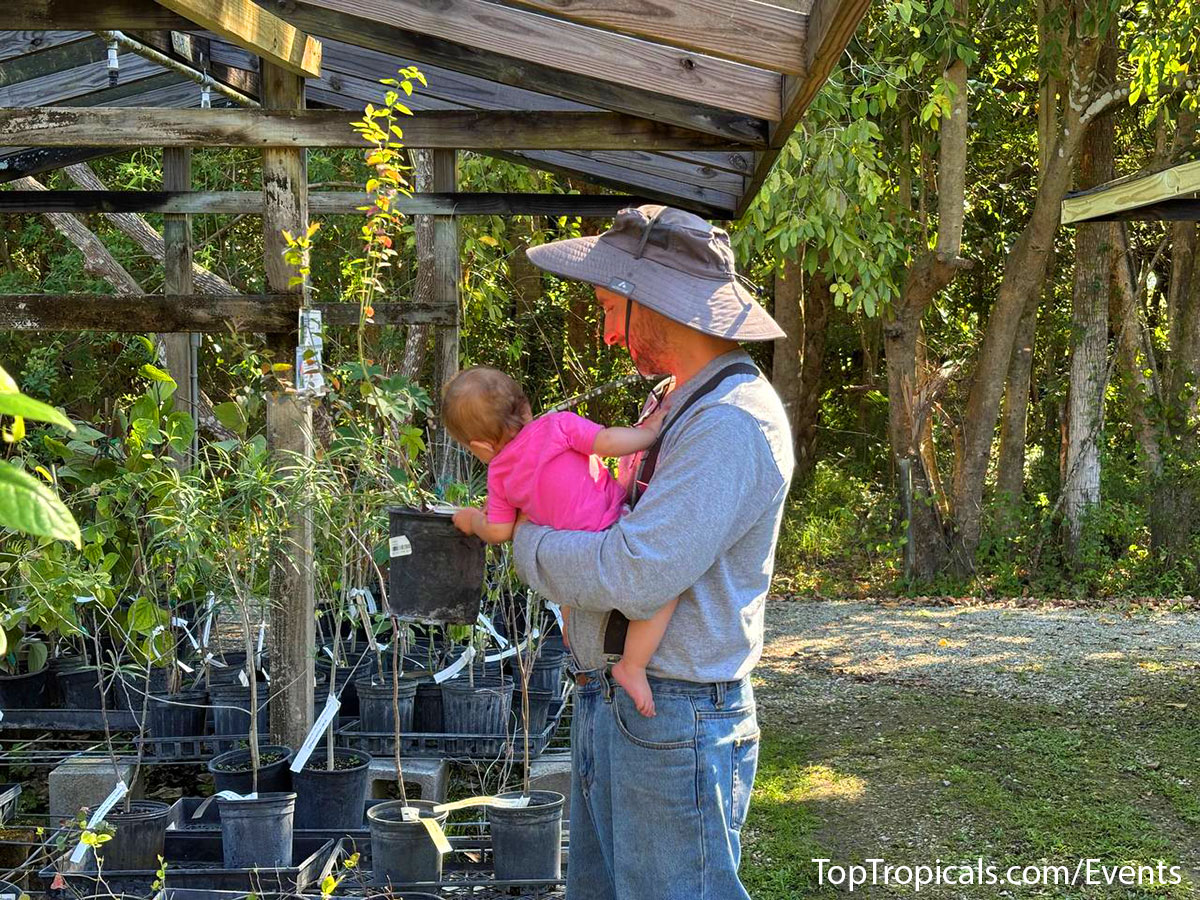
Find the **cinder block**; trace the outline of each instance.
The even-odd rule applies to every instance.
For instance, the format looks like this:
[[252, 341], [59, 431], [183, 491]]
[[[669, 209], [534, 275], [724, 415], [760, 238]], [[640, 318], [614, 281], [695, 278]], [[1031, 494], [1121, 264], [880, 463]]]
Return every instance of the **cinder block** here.
[[[118, 780], [111, 760], [100, 758], [69, 758], [49, 773], [49, 799], [51, 820], [77, 817], [81, 808], [93, 808], [98, 805], [111, 793]], [[135, 766], [131, 761], [118, 761], [120, 776], [130, 787], [134, 798], [141, 798], [141, 783], [132, 782]]]
[[530, 790], [547, 790], [559, 792], [566, 798], [563, 810], [564, 819], [570, 818], [571, 785], [571, 757], [569, 751], [564, 753], [547, 753], [530, 763]]
[[[410, 759], [406, 758], [401, 761], [403, 780], [407, 783], [416, 783], [420, 788], [419, 799], [440, 803], [446, 800], [449, 778], [449, 762], [443, 759]], [[370, 793], [373, 798], [386, 797], [387, 783], [396, 783], [396, 769], [394, 758], [373, 758], [369, 767]]]

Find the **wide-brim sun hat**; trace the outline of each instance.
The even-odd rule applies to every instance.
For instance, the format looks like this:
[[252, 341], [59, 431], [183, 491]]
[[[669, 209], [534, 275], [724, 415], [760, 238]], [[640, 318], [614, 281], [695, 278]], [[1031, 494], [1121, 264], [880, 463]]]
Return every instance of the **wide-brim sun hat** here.
[[563, 240], [528, 248], [527, 256], [534, 265], [560, 277], [587, 282], [615, 293], [703, 333], [736, 341], [771, 341], [787, 336], [757, 300], [755, 290], [738, 275], [728, 232], [691, 213], [655, 204], [619, 210], [612, 227], [600, 235]]

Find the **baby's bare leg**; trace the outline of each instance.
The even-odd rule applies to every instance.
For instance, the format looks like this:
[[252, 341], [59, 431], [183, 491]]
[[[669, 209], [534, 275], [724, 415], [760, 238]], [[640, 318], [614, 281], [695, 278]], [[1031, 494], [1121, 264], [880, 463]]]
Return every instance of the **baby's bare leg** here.
[[630, 621], [626, 637], [624, 652], [620, 661], [613, 666], [612, 673], [617, 682], [628, 692], [638, 711], [647, 718], [655, 714], [653, 697], [646, 673], [646, 667], [661, 642], [678, 601], [677, 597], [667, 604], [649, 620]]

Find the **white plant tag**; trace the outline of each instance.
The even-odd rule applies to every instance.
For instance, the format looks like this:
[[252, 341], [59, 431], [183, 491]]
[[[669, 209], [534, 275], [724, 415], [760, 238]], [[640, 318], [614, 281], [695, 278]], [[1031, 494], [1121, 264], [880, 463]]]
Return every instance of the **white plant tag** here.
[[330, 692], [324, 708], [306, 737], [300, 749], [295, 755], [290, 767], [291, 772], [298, 773], [302, 771], [322, 734], [327, 730], [340, 708], [340, 701], [334, 693]]
[[207, 593], [206, 601], [205, 622], [202, 635], [202, 642], [205, 647], [209, 646], [212, 625], [216, 616], [215, 609], [215, 594], [211, 591]]
[[390, 537], [389, 546], [390, 557], [394, 558], [411, 555], [412, 549], [411, 543], [407, 537], [403, 536]]
[[188, 627], [188, 620], [180, 617], [175, 617], [171, 620], [173, 625], [180, 628], [184, 631], [186, 637], [193, 648], [198, 652], [200, 648], [200, 645]]
[[371, 624], [369, 614], [365, 600], [361, 593], [356, 598], [356, 605], [360, 618], [362, 624], [367, 636], [369, 647], [372, 651], [377, 651], [378, 647], [373, 628]]
[[194, 674], [194, 669], [183, 662], [182, 660], [176, 659], [176, 664], [184, 673], [189, 674]]
[[238, 680], [242, 687], [249, 687], [249, 681], [245, 670], [244, 668], [239, 671], [238, 676]]
[[89, 595], [87, 596], [76, 596], [75, 599], [77, 604], [85, 604], [91, 602], [93, 602], [97, 599], [93, 596]]
[[[128, 786], [124, 781], [119, 779], [111, 792], [94, 812], [87, 822], [86, 829], [90, 831], [99, 825], [111, 810], [128, 792]], [[87, 846], [81, 840], [74, 849], [70, 857], [70, 861], [75, 864], [79, 864], [87, 853]]]
[[468, 646], [459, 659], [434, 675], [434, 680], [436, 684], [441, 684], [457, 676], [476, 655], [474, 647]]
[[204, 658], [204, 662], [208, 663], [212, 666], [218, 668], [226, 668], [227, 664], [215, 658], [211, 652], [205, 654]]
[[562, 611], [559, 605], [551, 601], [546, 601], [546, 606], [552, 613], [561, 631], [565, 632], [565, 625]]
[[507, 648], [510, 642], [498, 632], [490, 618], [481, 611], [478, 615], [477, 623], [481, 626], [491, 635], [501, 648]]
[[535, 640], [539, 637], [539, 633], [538, 629], [534, 629], [529, 636], [516, 647], [511, 647], [501, 652], [487, 655], [485, 657], [485, 662], [496, 662], [512, 656], [525, 650], [531, 640]]
[[377, 603], [370, 589], [364, 588], [362, 591], [367, 608], [370, 614], [374, 615], [379, 612]]
[[257, 793], [253, 792], [243, 795], [241, 795], [233, 791], [228, 790], [218, 792], [205, 799], [197, 808], [192, 815], [193, 820], [201, 818], [210, 805], [219, 798], [228, 800], [251, 799], [257, 799]]
[[259, 630], [257, 641], [257, 647], [255, 657], [255, 669], [261, 668], [261, 661], [264, 645], [266, 624], [265, 621], [260, 621]]

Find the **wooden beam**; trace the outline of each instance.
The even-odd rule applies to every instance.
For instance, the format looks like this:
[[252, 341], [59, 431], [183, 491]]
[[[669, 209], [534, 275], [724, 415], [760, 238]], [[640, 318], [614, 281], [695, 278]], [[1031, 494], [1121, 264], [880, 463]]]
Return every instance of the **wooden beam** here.
[[186, 30], [195, 26], [188, 20], [150, 0], [101, 0], [97, 2], [81, 2], [77, 0], [21, 0], [0, 5], [0, 30], [158, 30], [163, 29]]
[[[461, 257], [459, 250], [459, 229], [457, 220], [446, 216], [434, 216], [432, 223], [432, 260], [434, 264], [432, 299], [436, 305], [452, 312], [453, 323], [438, 329], [435, 334], [435, 353], [433, 395], [437, 400], [439, 446], [435, 448], [435, 464], [439, 473], [454, 471], [450, 463], [453, 454], [458, 452], [456, 443], [451, 439], [442, 419], [441, 398], [446, 385], [459, 370]], [[435, 150], [432, 154], [432, 186], [435, 191], [455, 191], [457, 186], [456, 153], [452, 150]]]
[[799, 9], [750, 0], [669, 0], [513, 0], [517, 4], [579, 23], [779, 72], [803, 75], [806, 69], [805, 44], [808, 16]]
[[[164, 242], [164, 273], [163, 294], [168, 295], [189, 295], [193, 293], [192, 260], [193, 252], [190, 216], [184, 214], [169, 214], [164, 217], [162, 237]], [[175, 409], [197, 418], [197, 411], [192, 392], [193, 379], [199, 377], [195, 371], [196, 355], [192, 352], [192, 333], [173, 333], [162, 336], [168, 371], [178, 384], [173, 399]], [[189, 191], [192, 183], [192, 167], [191, 150], [186, 148], [163, 148], [163, 188], [170, 191]], [[178, 456], [178, 462], [189, 468], [196, 460], [189, 447], [189, 453]]]
[[[263, 210], [263, 195], [257, 191], [189, 191], [12, 190], [0, 192], [0, 213], [148, 213], [261, 215]], [[405, 215], [533, 215], [585, 217], [610, 217], [619, 209], [647, 202], [642, 198], [630, 195], [601, 195], [514, 193], [502, 194], [445, 192], [412, 195], [394, 201], [393, 206]], [[360, 192], [313, 192], [309, 194], [309, 215], [334, 214], [357, 214], [371, 202], [370, 195]]]
[[156, 0], [159, 4], [254, 53], [292, 73], [304, 77], [316, 77], [320, 75], [322, 49], [319, 41], [249, 0]]
[[870, 4], [870, 0], [814, 0], [810, 12], [806, 39], [807, 73], [804, 77], [785, 76], [783, 88], [783, 114], [781, 120], [770, 126], [769, 149], [761, 155], [734, 217], [740, 217], [754, 199], [781, 149], [796, 128], [802, 116], [840, 59]]
[[[0, 146], [45, 147], [76, 147], [96, 145], [132, 148], [146, 146], [294, 148], [299, 147], [364, 147], [363, 141], [349, 125], [362, 114], [339, 110], [199, 109], [37, 107], [0, 110]], [[650, 150], [725, 149], [738, 146], [727, 139], [618, 113], [581, 112], [430, 111], [403, 123], [404, 141], [407, 147], [425, 149], [635, 149]]]
[[[132, 294], [110, 295], [86, 294], [55, 294], [0, 295], [0, 331], [115, 331], [129, 333], [228, 333], [232, 330], [273, 334], [294, 332], [297, 324], [296, 300], [292, 295], [192, 295]], [[451, 321], [451, 313], [445, 309], [406, 303], [382, 303], [374, 305], [375, 324], [446, 324]], [[359, 319], [359, 306], [351, 303], [316, 303], [328, 325], [357, 326]]]
[[1100, 221], [1127, 217], [1119, 214], [1177, 199], [1182, 196], [1200, 193], [1200, 159], [1168, 168], [1148, 175], [1129, 177], [1069, 196], [1062, 203], [1062, 225], [1094, 220]]
[[318, 0], [288, 0], [287, 19], [327, 39], [336, 39], [389, 54], [399, 66], [403, 60], [436, 66], [489, 81], [551, 95], [618, 112], [654, 118], [660, 122], [723, 136], [737, 142], [765, 145], [766, 126], [760, 119], [719, 109], [709, 102], [692, 102], [651, 92], [638, 84], [606, 81], [555, 69], [525, 58], [506, 56], [404, 29], [404, 22], [394, 24], [356, 17], [321, 6]]
[[425, 0], [320, 0], [320, 6], [360, 19], [373, 19], [415, 32], [605, 81], [637, 84], [650, 91], [771, 120], [781, 117], [779, 74], [650, 43], [482, 0], [441, 0], [433, 5]]

